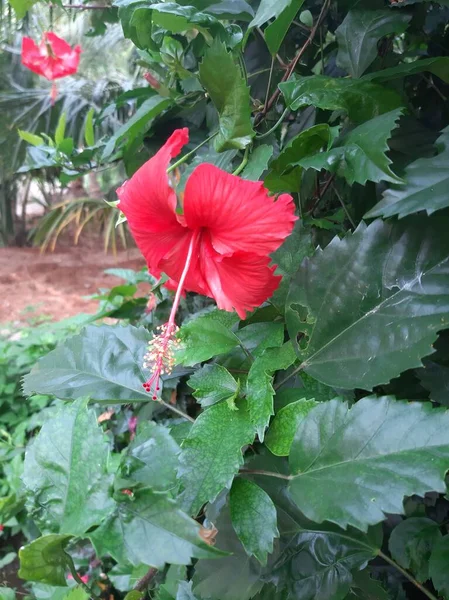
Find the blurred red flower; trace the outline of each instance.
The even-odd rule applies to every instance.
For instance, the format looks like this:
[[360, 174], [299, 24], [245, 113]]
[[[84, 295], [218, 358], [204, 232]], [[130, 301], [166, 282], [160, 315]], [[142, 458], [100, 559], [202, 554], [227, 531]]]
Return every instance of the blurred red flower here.
[[[180, 207], [177, 197], [166, 172], [171, 158], [177, 155], [188, 141], [188, 129], [180, 129], [175, 131], [163, 147], [117, 190], [120, 208], [126, 216], [133, 236], [147, 263], [150, 272], [157, 277], [163, 272], [187, 291], [192, 291], [214, 298], [219, 308], [229, 311], [235, 309], [241, 318], [269, 298], [278, 286], [281, 278], [274, 275], [275, 266], [270, 266], [269, 254], [277, 249], [292, 230], [296, 218], [291, 195], [283, 194], [276, 199], [269, 196], [262, 183], [245, 180], [206, 163], [199, 165], [188, 178]], [[183, 207], [183, 215], [178, 209]]]
[[68, 43], [50, 31], [43, 34], [41, 43], [38, 46], [30, 37], [23, 37], [22, 42], [22, 50], [21, 57], [23, 65], [32, 71], [52, 81], [76, 73], [78, 69], [81, 50], [81, 46], [76, 46], [73, 50]]

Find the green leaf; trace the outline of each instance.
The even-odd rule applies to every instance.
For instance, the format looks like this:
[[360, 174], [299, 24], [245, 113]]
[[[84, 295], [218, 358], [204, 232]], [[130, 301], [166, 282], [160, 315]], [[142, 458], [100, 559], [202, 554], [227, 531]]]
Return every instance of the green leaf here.
[[[265, 29], [264, 34], [266, 43], [271, 54], [275, 55], [278, 51], [287, 32], [294, 18], [304, 3], [304, 0], [290, 0], [286, 5], [284, 9], [270, 25]], [[272, 2], [273, 6], [277, 8], [278, 4], [285, 4], [282, 2]]]
[[19, 577], [27, 581], [31, 581], [40, 582], [56, 586], [67, 586], [65, 575], [68, 570], [68, 566], [70, 559], [69, 555], [65, 552], [65, 548], [73, 536], [69, 535], [59, 535], [53, 534], [40, 537], [19, 550], [20, 568], [18, 572]]
[[189, 380], [189, 386], [194, 390], [193, 395], [199, 402], [204, 407], [210, 406], [224, 400], [234, 401], [239, 391], [239, 384], [229, 372], [227, 369], [220, 365], [214, 364], [212, 365], [206, 365], [197, 371]]
[[377, 204], [366, 214], [365, 218], [380, 216], [385, 218], [395, 215], [401, 218], [410, 214], [425, 210], [429, 215], [436, 211], [449, 206], [449, 175], [447, 168], [449, 157], [449, 128], [445, 128], [437, 141], [438, 155], [430, 158], [421, 158], [413, 162], [406, 167], [404, 175], [405, 183], [385, 191], [382, 200]]
[[449, 412], [433, 408], [429, 403], [397, 401], [394, 397], [373, 397], [364, 397], [349, 410], [347, 404], [337, 399], [315, 406], [299, 425], [291, 448], [290, 467], [294, 476], [289, 487], [292, 499], [309, 519], [319, 523], [327, 520], [345, 528], [350, 525], [366, 531], [368, 526], [382, 521], [387, 513], [403, 513], [403, 497], [415, 494], [422, 496], [429, 491], [445, 492], [444, 476], [449, 467]]
[[338, 44], [337, 65], [346, 71], [352, 78], [359, 78], [375, 59], [378, 53], [378, 41], [383, 37], [394, 33], [398, 35], [404, 32], [407, 28], [412, 15], [399, 11], [391, 9], [367, 10], [350, 10], [346, 15], [343, 21], [335, 32]]
[[79, 399], [71, 404], [65, 405], [50, 419], [45, 422], [40, 432], [28, 449], [25, 458], [23, 482], [27, 489], [30, 504], [35, 507], [32, 516], [40, 525], [42, 530], [68, 534], [79, 535], [100, 522], [112, 507], [112, 500], [108, 495], [109, 479], [107, 475], [107, 465], [109, 453], [108, 444], [101, 429], [98, 425], [95, 412], [87, 407], [87, 399]]
[[252, 128], [249, 89], [239, 67], [237, 66], [231, 53], [226, 51], [226, 45], [219, 42], [218, 37], [206, 52], [199, 68], [200, 81], [207, 91], [219, 115], [219, 133], [213, 141], [217, 152], [234, 148], [243, 149], [248, 145], [255, 134]]
[[421, 358], [433, 352], [432, 344], [436, 340], [437, 332], [449, 325], [449, 279], [447, 273], [449, 258], [448, 224], [446, 219], [429, 217], [424, 221], [419, 218], [410, 218], [401, 222], [388, 224], [379, 220], [367, 227], [363, 224], [353, 233], [341, 240], [336, 237], [323, 251], [319, 250], [313, 257], [304, 261], [290, 288], [286, 317], [291, 338], [296, 339], [298, 331], [306, 334], [299, 351], [303, 369], [316, 379], [330, 386], [348, 389], [360, 388], [369, 390], [377, 385], [385, 383], [407, 369], [422, 366]]
[[23, 19], [29, 10], [36, 4], [37, 0], [9, 0], [9, 4], [11, 5], [15, 12], [17, 19]]
[[261, 564], [266, 564], [268, 554], [273, 553], [273, 539], [280, 536], [277, 527], [277, 515], [275, 506], [266, 492], [250, 481], [236, 477], [233, 483], [230, 494], [230, 508], [233, 527], [248, 554], [256, 557]]
[[255, 428], [261, 442], [263, 441], [265, 430], [268, 425], [270, 418], [274, 413], [273, 404], [274, 390], [272, 384], [272, 376], [275, 371], [281, 370], [285, 370], [295, 362], [296, 356], [292, 344], [288, 341], [280, 348], [273, 348], [265, 350], [253, 363], [248, 374], [246, 393], [251, 422]]
[[411, 571], [421, 583], [429, 580], [429, 561], [432, 550], [435, 545], [441, 537], [441, 534], [438, 523], [427, 518], [409, 518], [404, 520], [395, 527], [391, 534], [389, 541], [389, 550], [393, 559], [403, 567]]
[[391, 111], [400, 107], [402, 103], [400, 96], [394, 91], [377, 84], [362, 80], [355, 80], [316, 75], [299, 78], [278, 85], [285, 97], [286, 104], [293, 110], [308, 106], [314, 106], [321, 109], [343, 111], [355, 122], [363, 122], [377, 116]]
[[65, 135], [66, 123], [66, 113], [64, 112], [60, 115], [55, 132], [55, 143], [58, 147], [61, 144], [64, 139]]
[[95, 110], [92, 106], [89, 110], [86, 116], [84, 130], [84, 136], [87, 146], [95, 146], [95, 139], [93, 123], [93, 119], [95, 112]]
[[308, 27], [311, 28], [313, 27], [313, 16], [310, 10], [303, 10], [299, 16], [299, 21]]
[[449, 367], [427, 360], [425, 363], [425, 368], [418, 371], [417, 374], [423, 387], [430, 392], [430, 399], [443, 405], [449, 408]]
[[256, 322], [239, 329], [235, 332], [242, 346], [251, 353], [252, 357], [259, 357], [267, 348], [278, 348], [282, 346], [284, 342], [284, 327], [283, 323], [275, 322]]
[[173, 33], [179, 33], [195, 29], [203, 34], [208, 41], [212, 41], [212, 36], [206, 29], [212, 26], [220, 27], [219, 21], [214, 17], [203, 12], [198, 11], [194, 6], [185, 6], [172, 2], [160, 3], [152, 4], [148, 7], [153, 10], [152, 19], [155, 24]]
[[444, 537], [440, 538], [433, 548], [429, 563], [429, 574], [436, 589], [447, 598], [449, 595], [449, 575], [447, 567], [449, 559], [449, 536], [445, 535]]
[[176, 600], [198, 600], [196, 596], [194, 596], [192, 589], [193, 582], [181, 581], [179, 585], [176, 597]]
[[449, 57], [435, 57], [431, 58], [419, 60], [409, 63], [404, 63], [397, 66], [370, 73], [364, 76], [362, 80], [383, 82], [423, 72], [429, 72], [435, 75], [446, 83], [449, 83]]
[[44, 144], [44, 142], [43, 138], [30, 132], [18, 129], [18, 133], [20, 138], [32, 145], [35, 146], [39, 146]]
[[207, 545], [200, 536], [200, 525], [179, 509], [175, 501], [165, 494], [146, 490], [136, 492], [132, 500], [124, 495], [124, 501], [118, 504], [116, 513], [104, 521], [101, 526], [89, 535], [99, 556], [110, 555], [119, 562], [127, 562], [137, 566], [142, 563], [161, 569], [165, 563], [176, 564], [190, 564], [192, 558], [203, 558], [219, 556], [220, 552]]
[[128, 144], [131, 144], [138, 136], [142, 136], [148, 130], [150, 125], [154, 118], [164, 111], [171, 105], [172, 101], [168, 98], [164, 98], [158, 95], [154, 95], [143, 102], [134, 115], [124, 124], [109, 138], [102, 155], [102, 160], [106, 160], [111, 156], [119, 142], [126, 138]]
[[71, 399], [86, 395], [97, 401], [109, 404], [134, 401], [148, 401], [148, 395], [142, 391], [142, 385], [145, 379], [141, 369], [147, 344], [151, 337], [148, 331], [142, 328], [101, 325], [102, 326], [88, 326], [78, 335], [72, 337], [61, 343], [51, 352], [38, 361], [30, 373], [24, 377], [23, 391], [26, 396], [34, 393], [53, 394], [60, 398]]
[[176, 487], [177, 483], [176, 471], [178, 463], [179, 446], [170, 434], [167, 428], [152, 421], [146, 421], [139, 425], [137, 433], [121, 460], [121, 473], [122, 477], [141, 483], [155, 491], [167, 491]]
[[348, 184], [358, 183], [364, 186], [368, 180], [373, 182], [388, 181], [394, 183], [403, 183], [402, 179], [395, 175], [390, 168], [391, 161], [385, 154], [388, 149], [387, 141], [391, 136], [391, 131], [397, 126], [397, 122], [402, 112], [401, 108], [388, 113], [378, 116], [360, 125], [341, 138], [332, 149], [301, 160], [299, 164], [304, 168], [312, 168], [318, 171], [325, 169], [347, 179]]
[[225, 402], [213, 405], [198, 417], [193, 425], [189, 434], [182, 444], [182, 450], [179, 458], [180, 462], [179, 474], [183, 491], [180, 498], [182, 506], [186, 512], [196, 515], [204, 502], [213, 502], [223, 488], [230, 488], [235, 474], [243, 463], [242, 447], [252, 442], [254, 438], [254, 429], [250, 421], [248, 411], [244, 405], [240, 406], [238, 410], [231, 410]]
[[262, 174], [266, 169], [269, 161], [273, 153], [273, 147], [266, 145], [260, 145], [251, 154], [247, 165], [241, 174], [241, 178], [253, 181], [258, 181]]
[[291, 276], [295, 274], [306, 256], [310, 256], [314, 252], [315, 248], [312, 243], [311, 232], [306, 230], [302, 222], [299, 219], [295, 224], [293, 231], [286, 239], [280, 248], [271, 254], [273, 262], [277, 265], [276, 274], [287, 276]]
[[176, 353], [176, 359], [178, 364], [183, 364], [187, 366], [192, 366], [200, 362], [208, 360], [216, 355], [223, 354], [228, 352], [238, 345], [239, 341], [235, 334], [229, 329], [239, 321], [237, 314], [216, 310], [196, 318], [181, 327], [178, 336], [182, 343], [181, 347]]
[[274, 455], [281, 456], [289, 456], [291, 445], [293, 441], [295, 433], [299, 424], [310, 411], [318, 403], [313, 400], [308, 400], [303, 398], [289, 404], [281, 409], [277, 413], [271, 424], [266, 437], [265, 444]]
[[255, 16], [249, 25], [249, 28], [259, 27], [268, 21], [273, 18], [277, 19], [281, 13], [287, 9], [292, 2], [292, 0], [261, 0]]

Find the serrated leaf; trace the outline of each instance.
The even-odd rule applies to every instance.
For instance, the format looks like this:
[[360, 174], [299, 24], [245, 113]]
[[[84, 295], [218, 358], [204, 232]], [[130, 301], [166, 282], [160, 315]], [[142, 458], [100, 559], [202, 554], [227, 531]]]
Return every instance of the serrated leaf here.
[[432, 343], [436, 340], [437, 332], [449, 325], [449, 243], [446, 218], [410, 219], [388, 224], [379, 220], [367, 227], [363, 225], [342, 240], [335, 238], [323, 251], [319, 250], [314, 257], [305, 260], [291, 286], [287, 304], [287, 322], [291, 338], [295, 340], [298, 332], [305, 332], [307, 340], [299, 350], [303, 369], [316, 379], [330, 386], [348, 389], [360, 388], [370, 390], [375, 386], [384, 383], [408, 369], [421, 366], [421, 358], [433, 352]]
[[274, 390], [272, 384], [272, 376], [275, 371], [281, 370], [285, 370], [295, 362], [296, 356], [293, 347], [289, 341], [280, 348], [270, 349], [265, 350], [253, 363], [248, 374], [246, 392], [246, 396], [249, 409], [250, 419], [262, 443], [265, 430], [268, 425], [270, 418], [274, 413], [273, 406], [273, 402]]
[[386, 218], [397, 214], [399, 218], [421, 211], [426, 211], [428, 215], [449, 205], [449, 174], [447, 168], [449, 157], [449, 128], [445, 128], [436, 143], [439, 150], [438, 154], [430, 158], [421, 158], [413, 162], [406, 167], [404, 175], [405, 184], [384, 191], [382, 200], [377, 204], [366, 214], [365, 219], [380, 216]]
[[276, 509], [272, 501], [265, 491], [252, 482], [241, 478], [236, 478], [233, 483], [230, 494], [230, 508], [232, 524], [247, 553], [256, 557], [261, 564], [266, 564], [268, 555], [273, 551], [273, 540], [280, 535], [277, 526], [277, 516]]
[[449, 467], [449, 413], [425, 403], [398, 401], [393, 397], [379, 397], [365, 397], [349, 409], [346, 403], [336, 399], [313, 408], [298, 427], [291, 449], [290, 466], [294, 476], [289, 486], [291, 497], [307, 517], [319, 523], [326, 520], [345, 528], [350, 525], [366, 531], [367, 527], [385, 519], [385, 513], [402, 513], [404, 496], [423, 495], [430, 491], [444, 492], [444, 476]]
[[325, 169], [347, 179], [348, 184], [358, 183], [364, 186], [368, 180], [373, 182], [388, 181], [394, 183], [400, 183], [404, 181], [394, 174], [390, 167], [392, 161], [384, 154], [389, 150], [387, 141], [391, 136], [392, 130], [397, 126], [397, 122], [402, 112], [401, 108], [388, 113], [375, 117], [352, 130], [338, 141], [331, 150], [302, 159], [298, 164], [304, 168], [312, 168], [319, 171]]
[[104, 325], [98, 326], [87, 326], [79, 335], [69, 338], [40, 360], [24, 378], [23, 392], [26, 396], [34, 393], [51, 394], [64, 399], [72, 399], [86, 395], [98, 402], [104, 402], [108, 404], [135, 401], [148, 401], [148, 394], [143, 392], [142, 387], [145, 377], [142, 371], [143, 357], [146, 351], [148, 342], [152, 337], [145, 328], [137, 328], [129, 325], [125, 327]]
[[95, 142], [95, 139], [93, 123], [93, 119], [95, 112], [95, 110], [92, 106], [89, 110], [86, 116], [84, 128], [84, 135], [85, 141], [88, 146], [94, 146]]
[[99, 556], [110, 555], [119, 562], [127, 562], [137, 566], [142, 563], [161, 569], [165, 563], [176, 564], [190, 564], [192, 558], [202, 558], [219, 556], [220, 552], [207, 545], [200, 536], [200, 525], [181, 510], [174, 501], [165, 494], [146, 490], [136, 491], [133, 500], [124, 495], [124, 501], [118, 504], [115, 514], [104, 521], [101, 526], [89, 535]]
[[178, 456], [180, 449], [167, 428], [152, 421], [141, 423], [134, 439], [133, 439], [121, 461], [121, 473], [122, 477], [141, 483], [155, 491], [167, 491], [176, 487], [177, 481], [176, 471], [178, 463]]
[[238, 410], [231, 410], [226, 403], [219, 403], [209, 408], [196, 419], [187, 438], [183, 441], [180, 457], [179, 477], [183, 488], [180, 498], [181, 505], [188, 514], [196, 514], [204, 503], [214, 501], [223, 488], [230, 488], [235, 474], [243, 463], [242, 447], [252, 442], [254, 438], [254, 428], [250, 422], [248, 410], [245, 405], [240, 405]]
[[449, 367], [427, 360], [425, 363], [425, 368], [417, 370], [417, 374], [423, 387], [430, 392], [430, 397], [434, 402], [438, 402], [444, 406], [449, 407]]
[[30, 513], [44, 531], [81, 535], [94, 525], [99, 524], [114, 504], [108, 494], [110, 479], [107, 475], [107, 465], [109, 453], [108, 444], [101, 429], [98, 425], [95, 412], [87, 407], [87, 399], [79, 399], [71, 404], [65, 405], [50, 419], [45, 422], [40, 432], [26, 451], [23, 478], [23, 482], [27, 489], [28, 502], [35, 509]]
[[362, 80], [371, 81], [376, 81], [383, 82], [427, 71], [437, 76], [446, 83], [449, 83], [449, 57], [435, 57], [431, 58], [419, 60], [409, 63], [404, 63], [397, 66], [370, 73], [364, 76]]
[[[304, 3], [304, 0], [290, 0], [282, 11], [278, 15], [276, 19], [264, 30], [265, 41], [271, 54], [275, 55], [278, 51], [287, 32], [294, 18]], [[279, 4], [285, 4], [282, 2], [271, 2], [277, 11]]]
[[429, 574], [432, 580], [434, 587], [447, 598], [449, 595], [449, 573], [447, 567], [449, 559], [449, 536], [445, 535], [444, 537], [441, 537], [435, 545], [431, 554], [429, 564]]
[[270, 426], [266, 436], [265, 443], [269, 450], [277, 456], [289, 456], [291, 445], [293, 441], [295, 433], [299, 424], [310, 411], [318, 403], [313, 400], [308, 400], [303, 398], [289, 404], [278, 411]]
[[239, 321], [236, 314], [223, 311], [216, 310], [199, 317], [182, 326], [178, 336], [182, 343], [181, 347], [176, 353], [176, 359], [178, 364], [183, 364], [187, 366], [192, 366], [216, 356], [228, 352], [238, 345], [239, 341], [235, 334], [229, 329]]
[[239, 384], [225, 367], [217, 364], [212, 365], [206, 365], [194, 373], [188, 382], [190, 387], [194, 390], [193, 395], [203, 407], [210, 406], [224, 400], [233, 401], [237, 395], [239, 390]]
[[250, 143], [255, 134], [252, 127], [251, 120], [250, 100], [249, 89], [239, 67], [235, 62], [231, 53], [227, 51], [226, 45], [220, 42], [217, 38], [212, 45], [208, 48], [200, 65], [199, 70], [200, 81], [207, 91], [219, 115], [219, 133], [214, 140], [214, 144], [217, 151], [229, 150], [234, 148], [243, 149]]
[[39, 582], [56, 586], [67, 586], [65, 575], [68, 570], [68, 561], [71, 559], [65, 551], [65, 548], [73, 536], [69, 535], [63, 535], [51, 534], [36, 539], [19, 550], [20, 568], [18, 573], [19, 577], [27, 581]]
[[377, 84], [362, 80], [354, 80], [343, 78], [336, 78], [318, 75], [300, 78], [279, 84], [281, 91], [285, 97], [286, 104], [293, 110], [308, 106], [314, 106], [323, 110], [344, 111], [354, 122], [363, 122], [398, 108], [402, 105], [401, 97], [394, 91]]
[[260, 145], [251, 154], [248, 163], [243, 171], [241, 175], [241, 178], [253, 181], [258, 181], [262, 174], [267, 168], [268, 163], [273, 153], [273, 147], [266, 145]]
[[346, 70], [349, 75], [354, 78], [359, 78], [375, 59], [378, 53], [378, 42], [382, 37], [394, 33], [398, 35], [405, 31], [411, 19], [411, 15], [400, 11], [394, 10], [390, 9], [368, 10], [353, 9], [348, 12], [340, 25], [335, 32], [338, 44], [337, 65]]
[[406, 569], [411, 570], [412, 572], [420, 582], [425, 582], [429, 577], [429, 561], [432, 550], [435, 545], [441, 537], [441, 534], [438, 523], [427, 518], [408, 518], [399, 523], [392, 531], [389, 541], [389, 550], [393, 559]]
[[18, 129], [18, 133], [19, 137], [30, 144], [34, 146], [39, 146], [44, 144], [44, 142], [43, 138], [30, 132]]

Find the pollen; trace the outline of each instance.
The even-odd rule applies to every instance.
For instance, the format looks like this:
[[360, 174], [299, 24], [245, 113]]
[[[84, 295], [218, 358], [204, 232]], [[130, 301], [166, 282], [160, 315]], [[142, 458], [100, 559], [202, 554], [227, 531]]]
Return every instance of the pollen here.
[[160, 376], [172, 373], [175, 363], [175, 352], [180, 344], [180, 340], [176, 339], [179, 328], [173, 323], [169, 322], [156, 328], [157, 334], [155, 334], [148, 344], [148, 348], [143, 361], [143, 367], [150, 370], [152, 374], [150, 378], [143, 384], [145, 391], [150, 392], [153, 388], [153, 400], [157, 400], [157, 392], [160, 391]]

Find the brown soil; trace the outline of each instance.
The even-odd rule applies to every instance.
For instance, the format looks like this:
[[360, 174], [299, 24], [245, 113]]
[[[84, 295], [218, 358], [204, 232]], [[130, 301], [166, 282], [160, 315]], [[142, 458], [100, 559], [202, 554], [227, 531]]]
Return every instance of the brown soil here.
[[81, 239], [79, 246], [74, 246], [71, 239], [61, 241], [54, 252], [41, 253], [39, 248], [20, 248], [16, 247], [0, 248], [0, 323], [15, 321], [24, 323], [35, 317], [46, 315], [58, 320], [83, 312], [94, 313], [98, 305], [98, 301], [82, 299], [83, 297], [95, 293], [101, 288], [110, 288], [124, 281], [113, 276], [103, 274], [106, 268], [124, 268], [141, 269], [146, 263], [136, 248], [118, 251], [116, 256], [104, 253], [102, 249], [102, 239]]

